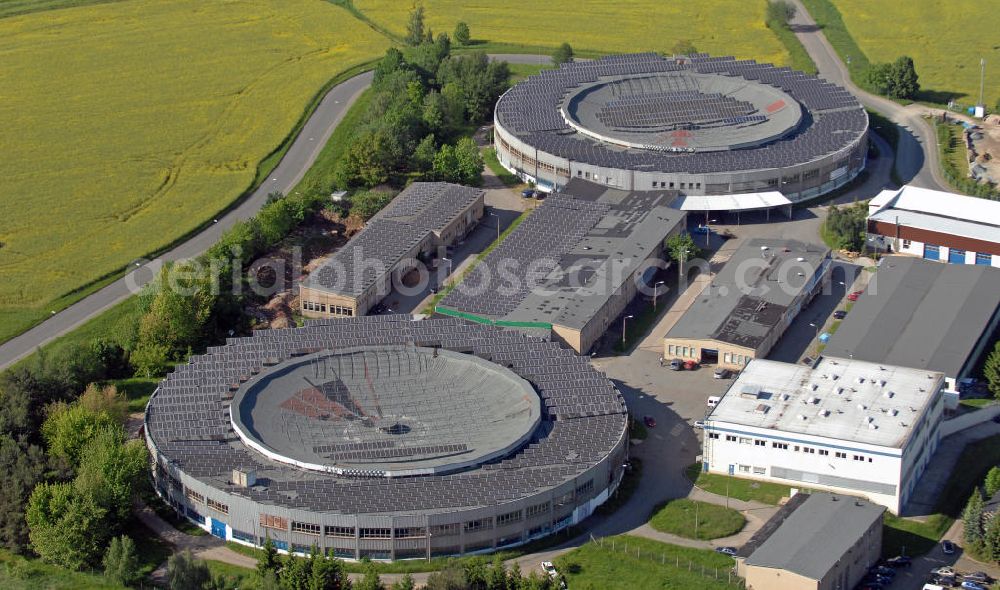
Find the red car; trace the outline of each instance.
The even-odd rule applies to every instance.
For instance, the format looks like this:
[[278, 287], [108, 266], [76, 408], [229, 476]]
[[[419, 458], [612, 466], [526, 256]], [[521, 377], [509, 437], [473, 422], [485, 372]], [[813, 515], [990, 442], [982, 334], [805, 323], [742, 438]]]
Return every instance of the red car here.
[[684, 369], [687, 370], [693, 370], [697, 368], [699, 366], [697, 361], [693, 360], [687, 360], [685, 361], [684, 362]]
[[653, 428], [656, 426], [656, 422], [654, 418], [651, 416], [645, 416], [643, 419], [644, 425], [649, 428]]
[[857, 301], [859, 297], [863, 294], [863, 291], [855, 291], [846, 296], [849, 301]]

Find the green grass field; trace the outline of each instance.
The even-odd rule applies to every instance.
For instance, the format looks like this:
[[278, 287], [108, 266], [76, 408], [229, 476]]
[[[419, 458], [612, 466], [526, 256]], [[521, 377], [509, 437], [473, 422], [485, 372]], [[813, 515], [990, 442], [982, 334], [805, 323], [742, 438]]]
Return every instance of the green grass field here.
[[776, 505], [784, 497], [790, 497], [790, 487], [788, 486], [716, 474], [702, 473], [700, 462], [687, 467], [686, 473], [689, 479], [699, 487], [709, 492], [745, 501], [756, 501], [766, 504]]
[[714, 504], [681, 498], [670, 501], [656, 508], [650, 520], [650, 526], [659, 531], [687, 538], [706, 540], [731, 536], [742, 530], [747, 520], [736, 510]]
[[0, 550], [0, 584], [6, 590], [123, 590], [122, 586], [107, 582], [100, 574], [73, 572], [66, 569], [44, 563], [36, 559], [29, 559], [9, 553], [5, 550]]
[[964, 104], [974, 104], [979, 98], [980, 57], [987, 61], [986, 104], [992, 106], [1000, 99], [1000, 87], [996, 83], [996, 68], [1000, 61], [1000, 45], [997, 34], [1000, 29], [1000, 14], [973, 0], [955, 0], [945, 3], [928, 0], [915, 0], [891, 5], [861, 0], [808, 0], [807, 5], [832, 1], [838, 10], [848, 32], [870, 61], [887, 63], [904, 54], [913, 57], [923, 91], [918, 99], [945, 104], [953, 94]]
[[[118, 270], [135, 258], [165, 247], [225, 209], [255, 182], [259, 163], [281, 145], [324, 84], [340, 72], [378, 57], [390, 42], [335, 4], [318, 0], [241, 0], [225, 3], [171, 0], [153, 3], [125, 0], [0, 18], [1, 87], [8, 89], [0, 102], [0, 144], [4, 149], [4, 174], [0, 175], [0, 276], [0, 340], [5, 340], [45, 317], [59, 298]], [[79, 4], [84, 2], [20, 2], [21, 9]]]
[[[600, 52], [669, 51], [679, 39], [688, 39], [701, 51], [721, 55], [733, 55], [789, 66], [789, 57], [780, 41], [764, 24], [765, 1], [729, 2], [714, 0], [692, 3], [677, 3], [654, 0], [591, 0], [585, 3], [561, 0], [539, 3], [528, 0], [515, 0], [499, 3], [486, 0], [424, 0], [428, 26], [435, 32], [446, 32], [450, 35], [459, 20], [469, 24], [474, 41], [496, 45], [555, 47], [566, 40], [578, 52]], [[354, 5], [371, 19], [398, 35], [403, 35], [412, 3], [395, 0], [354, 0]]]
[[640, 589], [646, 590], [659, 589], [670, 590], [696, 588], [712, 590], [736, 589], [741, 587], [735, 575], [729, 576], [734, 561], [729, 557], [707, 550], [686, 548], [632, 536], [616, 536], [601, 539], [600, 544], [591, 542], [555, 559], [554, 563], [560, 573], [566, 576], [569, 587], [575, 590]]

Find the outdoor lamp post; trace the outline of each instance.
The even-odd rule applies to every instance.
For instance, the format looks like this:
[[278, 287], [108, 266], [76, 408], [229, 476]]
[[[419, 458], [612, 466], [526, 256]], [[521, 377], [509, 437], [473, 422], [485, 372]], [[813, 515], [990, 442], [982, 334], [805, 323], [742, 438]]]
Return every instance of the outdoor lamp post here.
[[623, 349], [626, 343], [626, 320], [631, 319], [635, 316], [631, 315], [628, 315], [623, 317], [623, 323], [622, 342]]
[[653, 306], [654, 312], [656, 309], [657, 302], [658, 286], [662, 285], [666, 282], [662, 280], [655, 283], [654, 286], [653, 302]]

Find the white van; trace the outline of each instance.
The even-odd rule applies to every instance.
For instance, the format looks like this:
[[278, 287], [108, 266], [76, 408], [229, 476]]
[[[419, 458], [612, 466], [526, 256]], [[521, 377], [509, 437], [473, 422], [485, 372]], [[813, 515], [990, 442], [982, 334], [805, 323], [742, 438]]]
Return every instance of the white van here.
[[721, 400], [721, 397], [717, 396], [710, 396], [707, 401], [707, 407], [712, 408], [716, 407]]

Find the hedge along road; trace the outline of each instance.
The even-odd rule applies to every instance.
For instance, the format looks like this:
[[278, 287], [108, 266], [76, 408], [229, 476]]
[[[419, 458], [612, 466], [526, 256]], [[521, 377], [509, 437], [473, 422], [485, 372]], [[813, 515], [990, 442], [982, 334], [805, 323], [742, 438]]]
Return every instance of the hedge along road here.
[[[6, 368], [44, 345], [78, 327], [90, 319], [132, 295], [136, 288], [146, 285], [156, 277], [163, 263], [192, 258], [202, 253], [218, 241], [222, 235], [240, 221], [250, 218], [266, 203], [268, 194], [275, 192], [288, 193], [301, 179], [314, 162], [332, 133], [356, 99], [372, 83], [373, 73], [369, 71], [353, 77], [330, 89], [305, 124], [277, 166], [252, 194], [200, 232], [158, 257], [140, 266], [94, 293], [67, 307], [36, 326], [0, 345], [0, 369]], [[520, 54], [497, 54], [489, 57], [519, 64], [542, 64], [550, 61], [548, 56]]]

